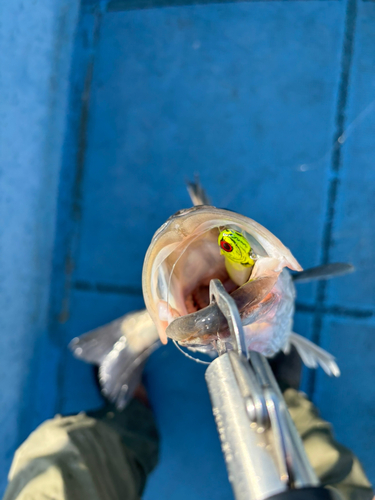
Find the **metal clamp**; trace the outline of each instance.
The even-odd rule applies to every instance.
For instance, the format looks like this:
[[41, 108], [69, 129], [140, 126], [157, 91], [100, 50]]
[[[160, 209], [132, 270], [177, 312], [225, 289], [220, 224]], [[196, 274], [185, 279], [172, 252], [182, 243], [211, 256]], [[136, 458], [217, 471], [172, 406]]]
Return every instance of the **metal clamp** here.
[[[248, 425], [259, 437], [263, 435], [263, 444], [258, 443], [257, 447], [262, 446], [268, 450], [277, 472], [280, 490], [291, 488], [309, 486], [317, 486], [319, 482], [305, 454], [301, 440], [294, 426], [277, 383], [265, 357], [258, 353], [253, 351], [249, 353], [246, 347], [245, 335], [238, 309], [234, 300], [227, 292], [219, 280], [210, 280], [210, 302], [215, 302], [227, 320], [232, 339], [234, 350], [227, 352], [220, 350], [218, 359], [211, 363], [206, 374], [212, 401], [223, 403], [222, 394], [218, 394], [219, 389], [215, 377], [221, 377], [222, 384], [227, 385], [227, 379], [235, 380], [236, 386], [248, 419]], [[262, 494], [253, 490], [251, 495], [261, 500]], [[228, 470], [233, 477], [233, 464], [227, 462]], [[243, 435], [251, 440], [247, 429], [243, 427]], [[230, 370], [231, 374], [228, 378], [221, 376], [224, 372]], [[233, 448], [226, 438], [225, 446], [227, 450]], [[221, 414], [218, 404], [215, 409], [216, 417]], [[237, 446], [240, 438], [231, 433]], [[234, 396], [231, 406], [238, 403]], [[221, 424], [221, 436], [223, 444], [223, 428]], [[227, 390], [229, 402], [230, 386]], [[215, 362], [218, 369], [215, 374]], [[227, 410], [222, 412], [225, 418]], [[256, 453], [260, 450], [252, 450]], [[242, 416], [241, 422], [245, 421]], [[277, 483], [273, 482], [274, 488]]]
[[244, 332], [238, 309], [234, 300], [226, 291], [220, 280], [216, 279], [211, 279], [209, 289], [210, 303], [216, 303], [228, 322], [229, 329], [236, 344], [236, 349], [239, 355], [243, 355], [246, 359], [250, 358], [246, 346]]

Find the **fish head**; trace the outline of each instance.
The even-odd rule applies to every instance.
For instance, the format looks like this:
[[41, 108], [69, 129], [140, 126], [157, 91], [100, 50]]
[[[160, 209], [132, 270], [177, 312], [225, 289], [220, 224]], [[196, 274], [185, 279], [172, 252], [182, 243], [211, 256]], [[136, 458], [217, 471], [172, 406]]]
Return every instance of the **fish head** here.
[[[202, 205], [177, 212], [155, 233], [147, 252], [144, 263], [142, 281], [145, 304], [158, 330], [161, 341], [166, 344], [168, 337], [190, 345], [206, 345], [220, 332], [227, 336], [227, 326], [220, 313], [210, 305], [209, 294], [209, 284], [212, 278], [219, 279], [235, 300], [242, 319], [248, 321], [259, 303], [265, 303], [283, 268], [300, 271], [301, 267], [288, 248], [284, 246], [278, 238], [260, 224], [249, 218], [228, 210]], [[235, 253], [229, 252], [234, 258], [233, 262], [242, 262], [244, 255], [250, 256], [251, 273], [246, 282], [240, 286], [232, 280], [226, 265], [227, 254], [231, 246]]]

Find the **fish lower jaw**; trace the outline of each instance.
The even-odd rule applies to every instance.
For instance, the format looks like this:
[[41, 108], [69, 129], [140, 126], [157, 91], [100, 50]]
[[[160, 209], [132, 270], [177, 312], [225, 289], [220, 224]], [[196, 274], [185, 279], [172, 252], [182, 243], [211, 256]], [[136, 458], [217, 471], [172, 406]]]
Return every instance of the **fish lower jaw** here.
[[[174, 340], [181, 342], [185, 345], [206, 345], [218, 339], [229, 339], [230, 335], [227, 322], [216, 303], [213, 303], [182, 316], [177, 317], [170, 322], [166, 329], [166, 335]], [[271, 292], [277, 280], [277, 276], [259, 278], [248, 282], [241, 287], [234, 290], [231, 295], [236, 303], [244, 324], [257, 321], [270, 311], [274, 303], [276, 295]]]

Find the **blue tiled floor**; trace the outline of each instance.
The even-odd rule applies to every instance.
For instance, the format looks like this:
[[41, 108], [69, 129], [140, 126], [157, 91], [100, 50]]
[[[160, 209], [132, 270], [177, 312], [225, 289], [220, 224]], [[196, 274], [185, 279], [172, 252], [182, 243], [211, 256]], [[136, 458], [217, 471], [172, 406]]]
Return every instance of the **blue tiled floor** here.
[[[153, 232], [170, 214], [189, 204], [183, 181], [197, 171], [216, 205], [228, 207], [248, 215], [264, 224], [290, 246], [304, 265], [316, 264], [319, 258], [329, 158], [319, 161], [330, 148], [341, 55], [343, 9], [340, 3], [295, 2], [286, 9], [284, 4], [262, 2], [197, 6], [110, 13], [102, 19], [91, 90], [85, 174], [83, 187], [84, 199], [81, 241], [76, 277], [83, 280], [139, 285], [143, 258]], [[300, 165], [318, 161], [317, 167], [304, 172], [299, 170]], [[123, 263], [126, 254], [132, 256], [132, 266]], [[296, 18], [304, 19], [303, 23], [295, 23]], [[285, 220], [293, 220], [293, 224], [285, 224]]]
[[[354, 19], [353, 2], [347, 5], [341, 2], [250, 2], [114, 12], [103, 14], [95, 47], [94, 69], [91, 83], [82, 196], [82, 215], [73, 284], [81, 290], [72, 294], [75, 321], [64, 326], [69, 335], [81, 325], [92, 306], [115, 318], [116, 287], [126, 293], [127, 287], [139, 288], [143, 258], [154, 230], [173, 212], [189, 204], [183, 181], [198, 171], [215, 204], [232, 208], [263, 223], [286, 243], [305, 267], [318, 264], [328, 251], [332, 260], [351, 260], [359, 271], [321, 290], [309, 285], [299, 285], [298, 298], [302, 310], [296, 319], [296, 331], [319, 340], [337, 356], [344, 373], [340, 380], [330, 380], [319, 372], [316, 380], [307, 373], [303, 385], [319, 403], [324, 415], [335, 424], [339, 438], [355, 449], [375, 477], [366, 437], [375, 431], [369, 407], [375, 408], [375, 402], [361, 379], [369, 380], [374, 366], [368, 353], [360, 372], [355, 371], [366, 341], [350, 346], [352, 328], [357, 332], [352, 341], [364, 334], [369, 343], [372, 328], [359, 320], [320, 315], [322, 306], [343, 314], [342, 309], [374, 308], [374, 288], [370, 270], [369, 241], [374, 241], [372, 213], [371, 125], [375, 115], [353, 130], [338, 159], [333, 157], [332, 143], [340, 125], [340, 113], [348, 114], [347, 125], [371, 102], [373, 72], [371, 44], [374, 35], [370, 19], [374, 5], [360, 2], [358, 18]], [[150, 481], [146, 498], [224, 498], [230, 494], [211, 416], [202, 368], [182, 359], [171, 345], [153, 356], [147, 370], [147, 380], [163, 438], [162, 463]], [[78, 408], [86, 388], [76, 386], [76, 363], [67, 359], [64, 392], [67, 408]], [[114, 292], [111, 298], [94, 291], [99, 284]], [[362, 405], [361, 425], [353, 429], [358, 404]], [[331, 191], [337, 176], [341, 182], [334, 198]], [[326, 224], [332, 207], [335, 211], [332, 228]], [[119, 314], [132, 308], [124, 295], [124, 308]], [[354, 27], [358, 37], [351, 43]], [[352, 81], [349, 94], [343, 92]], [[193, 470], [197, 460], [200, 472]]]
[[367, 466], [367, 471], [373, 475], [373, 448], [375, 429], [374, 409], [375, 391], [373, 382], [375, 375], [375, 367], [373, 356], [375, 345], [375, 324], [373, 320], [367, 323], [360, 320], [331, 318], [327, 317], [323, 324], [322, 346], [334, 352], [339, 361], [342, 374], [339, 380], [328, 379], [319, 373], [316, 391], [316, 401], [326, 419], [334, 423], [336, 435], [341, 441], [354, 450]]
[[[314, 376], [305, 372], [303, 387], [318, 404], [324, 417], [333, 423], [340, 441], [353, 448], [365, 465], [371, 480], [375, 481], [372, 447], [375, 437], [375, 395], [372, 382], [375, 374], [375, 292], [373, 267], [375, 188], [375, 105], [368, 107], [375, 98], [375, 2], [359, 0], [331, 1], [230, 2], [125, 10], [122, 2], [83, 2], [72, 68], [69, 116], [61, 178], [51, 304], [50, 340], [59, 360], [39, 358], [39, 373], [51, 372], [56, 394], [47, 395], [41, 374], [36, 385], [42, 403], [35, 402], [35, 424], [57, 411], [67, 413], [97, 407], [102, 403], [94, 384], [91, 367], [74, 360], [65, 348], [71, 338], [143, 305], [140, 285], [142, 262], [153, 232], [174, 212], [190, 205], [184, 182], [198, 172], [215, 205], [232, 209], [254, 218], [276, 234], [291, 250], [305, 268], [326, 261], [352, 261], [358, 271], [325, 286], [298, 285], [296, 332], [315, 339], [337, 357], [343, 377], [331, 380], [320, 371]], [[232, 498], [204, 380], [204, 368], [184, 359], [171, 344], [154, 353], [146, 368], [146, 381], [162, 437], [161, 463], [150, 479], [145, 496], [146, 500]], [[348, 125], [348, 139], [339, 150], [334, 142]], [[46, 399], [54, 401], [43, 410]]]

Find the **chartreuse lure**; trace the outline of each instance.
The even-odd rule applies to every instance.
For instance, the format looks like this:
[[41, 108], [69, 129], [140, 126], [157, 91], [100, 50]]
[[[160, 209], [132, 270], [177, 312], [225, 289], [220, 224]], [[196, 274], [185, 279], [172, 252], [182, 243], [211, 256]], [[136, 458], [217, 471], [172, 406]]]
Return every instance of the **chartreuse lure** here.
[[221, 249], [221, 253], [225, 258], [225, 265], [229, 276], [236, 285], [241, 286], [249, 280], [252, 268], [254, 265], [254, 260], [252, 257], [252, 251], [251, 246], [243, 234], [233, 230], [225, 229], [219, 233], [218, 243]]

